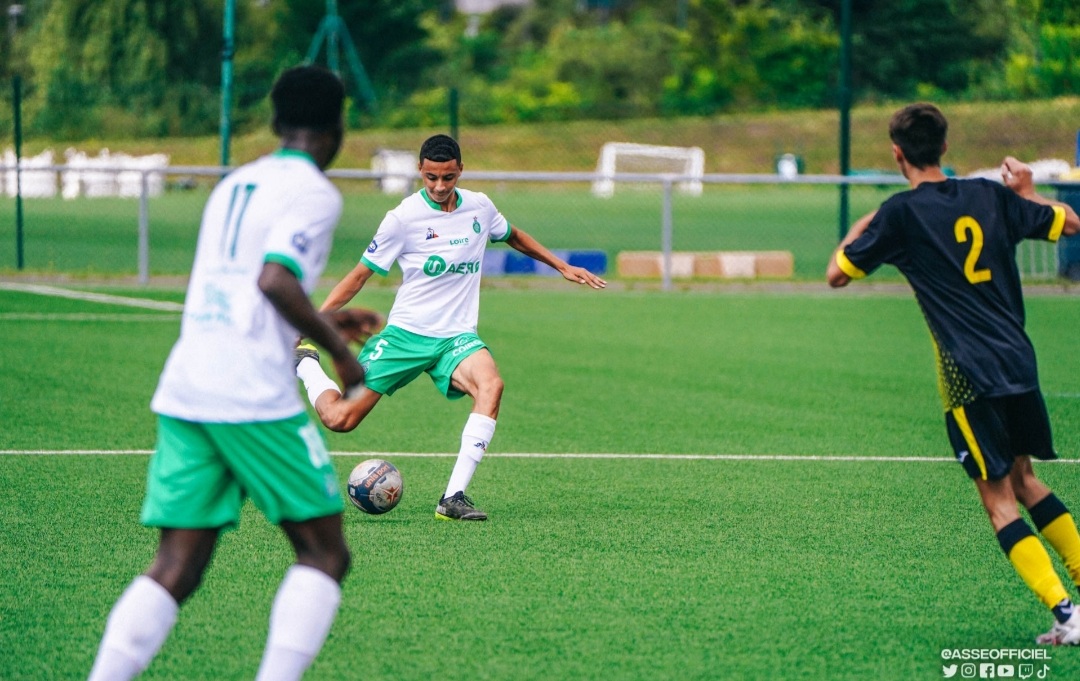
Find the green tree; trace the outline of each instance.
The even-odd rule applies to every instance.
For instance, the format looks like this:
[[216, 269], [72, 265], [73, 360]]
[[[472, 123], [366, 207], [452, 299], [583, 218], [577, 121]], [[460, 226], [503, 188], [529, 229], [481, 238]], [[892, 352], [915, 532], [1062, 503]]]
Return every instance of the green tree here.
[[[931, 89], [959, 94], [963, 92], [989, 70], [1000, 70], [1009, 34], [1010, 0], [852, 0], [853, 78], [857, 97], [910, 97]], [[804, 0], [809, 5], [816, 5], [831, 11], [838, 26], [841, 0]]]
[[834, 87], [839, 39], [827, 14], [793, 6], [784, 9], [776, 3], [757, 2], [737, 3], [726, 0], [691, 0], [676, 70], [665, 82], [665, 100], [668, 110], [679, 113], [710, 113], [732, 107], [791, 106], [822, 106], [830, 103]]
[[216, 120], [215, 88], [219, 50], [206, 47], [220, 45], [221, 23], [221, 2], [187, 2], [180, 0], [69, 0], [50, 3], [35, 33], [29, 56], [35, 86], [29, 108], [35, 129], [56, 136], [77, 138], [96, 134], [125, 132], [129, 134], [192, 134], [209, 131], [209, 123]]

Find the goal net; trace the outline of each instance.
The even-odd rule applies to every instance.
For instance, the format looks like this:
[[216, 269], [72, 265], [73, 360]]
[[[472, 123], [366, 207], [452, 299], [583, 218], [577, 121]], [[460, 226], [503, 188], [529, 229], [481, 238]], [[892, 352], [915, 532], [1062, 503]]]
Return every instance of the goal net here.
[[614, 194], [616, 174], [631, 173], [660, 174], [671, 174], [692, 178], [675, 184], [681, 193], [693, 195], [702, 195], [702, 178], [704, 171], [704, 151], [698, 147], [680, 147], [610, 142], [603, 144], [596, 169], [597, 178], [592, 184], [592, 193], [599, 197], [610, 197]]

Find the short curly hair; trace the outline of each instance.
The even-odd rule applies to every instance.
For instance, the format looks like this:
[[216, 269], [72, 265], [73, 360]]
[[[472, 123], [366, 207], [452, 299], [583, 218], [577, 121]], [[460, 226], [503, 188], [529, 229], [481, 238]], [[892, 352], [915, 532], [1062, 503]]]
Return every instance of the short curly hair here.
[[293, 129], [304, 128], [320, 131], [330, 130], [341, 124], [345, 91], [341, 80], [327, 69], [312, 65], [306, 65], [291, 68], [283, 72], [275, 82], [270, 95], [273, 105], [275, 126]]
[[450, 136], [443, 134], [439, 134], [428, 138], [421, 147], [419, 155], [419, 160], [421, 164], [425, 159], [437, 162], [455, 161], [460, 165], [462, 161], [460, 148], [457, 142]]

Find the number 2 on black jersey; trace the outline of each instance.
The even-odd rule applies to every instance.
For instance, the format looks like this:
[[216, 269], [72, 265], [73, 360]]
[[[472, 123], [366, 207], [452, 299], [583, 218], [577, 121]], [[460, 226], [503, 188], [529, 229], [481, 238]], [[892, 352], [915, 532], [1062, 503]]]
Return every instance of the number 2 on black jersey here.
[[976, 220], [970, 216], [963, 216], [956, 221], [954, 230], [957, 243], [966, 243], [970, 233], [971, 247], [964, 262], [964, 272], [968, 281], [973, 284], [977, 284], [991, 280], [991, 272], [988, 268], [976, 269], [977, 262], [983, 248], [984, 240], [982, 228]]

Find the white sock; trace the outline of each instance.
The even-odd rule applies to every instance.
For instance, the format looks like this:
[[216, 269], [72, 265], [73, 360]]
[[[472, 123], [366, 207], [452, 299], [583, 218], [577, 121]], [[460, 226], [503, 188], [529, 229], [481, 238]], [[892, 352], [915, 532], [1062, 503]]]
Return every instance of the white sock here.
[[449, 497], [460, 491], [464, 492], [472, 478], [477, 466], [482, 459], [494, 434], [496, 423], [494, 419], [478, 413], [471, 413], [462, 432], [460, 451], [443, 498]]
[[310, 357], [304, 357], [298, 364], [296, 370], [297, 375], [303, 382], [310, 402], [314, 407], [316, 399], [325, 391], [332, 390], [341, 393], [340, 388], [323, 370], [319, 362]]
[[302, 565], [293, 565], [288, 571], [279, 588], [272, 607], [267, 643], [256, 681], [294, 681], [300, 679], [323, 646], [335, 617], [341, 598], [340, 586], [333, 578], [317, 569]]
[[110, 613], [94, 665], [89, 676], [89, 681], [127, 681], [142, 672], [149, 664], [168, 636], [175, 623], [179, 606], [169, 593], [159, 583], [144, 575], [139, 575], [127, 588], [114, 605]]

